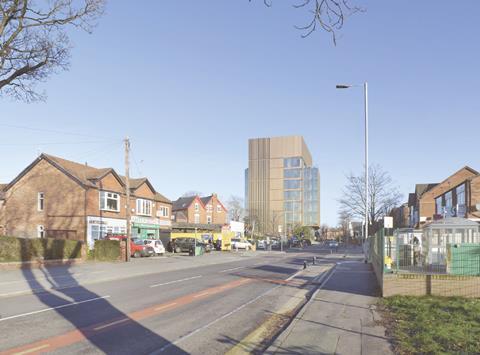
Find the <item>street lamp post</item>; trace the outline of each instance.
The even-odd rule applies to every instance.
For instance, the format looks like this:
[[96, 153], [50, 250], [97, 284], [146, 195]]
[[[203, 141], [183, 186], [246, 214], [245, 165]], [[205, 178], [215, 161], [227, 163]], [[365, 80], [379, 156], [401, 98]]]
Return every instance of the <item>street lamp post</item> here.
[[365, 217], [364, 242], [368, 235], [368, 220], [369, 198], [369, 191], [368, 187], [369, 187], [368, 158], [369, 153], [368, 150], [368, 83], [366, 82], [362, 85], [336, 85], [336, 89], [347, 89], [352, 87], [356, 87], [363, 86], [364, 90], [364, 112], [365, 134]]

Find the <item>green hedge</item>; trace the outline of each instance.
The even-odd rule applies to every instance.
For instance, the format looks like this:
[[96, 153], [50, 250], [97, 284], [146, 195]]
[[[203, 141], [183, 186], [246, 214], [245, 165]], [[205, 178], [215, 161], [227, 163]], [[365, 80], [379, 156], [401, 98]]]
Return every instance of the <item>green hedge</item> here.
[[117, 240], [96, 240], [94, 245], [93, 256], [94, 260], [101, 261], [116, 261], [119, 259], [121, 251], [120, 250], [120, 242]]
[[82, 242], [71, 240], [65, 240], [49, 238], [37, 239], [20, 238], [12, 237], [0, 237], [0, 262], [12, 262], [31, 261], [37, 259], [51, 260], [64, 259], [70, 259], [81, 258]]

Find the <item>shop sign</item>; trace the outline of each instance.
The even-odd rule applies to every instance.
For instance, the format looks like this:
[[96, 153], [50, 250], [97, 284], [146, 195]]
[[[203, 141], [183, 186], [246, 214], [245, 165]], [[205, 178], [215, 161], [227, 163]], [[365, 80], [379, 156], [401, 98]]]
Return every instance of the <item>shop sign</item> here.
[[131, 218], [131, 222], [134, 223], [139, 224], [143, 224], [160, 225], [160, 220], [157, 218], [148, 217], [138, 216], [132, 216]]

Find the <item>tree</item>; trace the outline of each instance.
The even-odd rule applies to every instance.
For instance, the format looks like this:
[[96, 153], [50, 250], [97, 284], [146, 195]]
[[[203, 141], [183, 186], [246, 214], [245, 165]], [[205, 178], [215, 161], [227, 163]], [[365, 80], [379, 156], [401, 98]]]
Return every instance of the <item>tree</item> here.
[[255, 235], [261, 234], [259, 232], [263, 227], [261, 220], [256, 210], [249, 210], [247, 214], [244, 219], [245, 223], [245, 229], [248, 235], [255, 239]]
[[194, 190], [190, 190], [183, 193], [181, 197], [187, 197], [198, 196], [202, 196], [202, 193], [198, 191]]
[[[279, 233], [280, 233], [278, 228], [280, 224], [281, 219], [283, 214], [279, 211], [272, 211], [270, 215], [270, 221], [269, 219], [270, 225], [270, 230], [273, 235], [279, 235]], [[282, 231], [282, 235], [284, 233], [283, 229]]]
[[298, 223], [294, 225], [293, 230], [293, 235], [305, 239], [313, 240], [314, 236], [314, 233], [312, 228], [307, 226], [304, 226]]
[[352, 220], [352, 217], [350, 212], [345, 210], [340, 210], [339, 213], [339, 226], [342, 232], [343, 237], [348, 237], [350, 234], [350, 224]]
[[[368, 223], [370, 224], [389, 214], [392, 208], [399, 204], [402, 196], [399, 191], [398, 187], [394, 186], [393, 182], [389, 174], [378, 165], [369, 166], [369, 194]], [[363, 221], [365, 214], [365, 179], [363, 174], [358, 176], [351, 173], [346, 176], [347, 182], [343, 191], [343, 197], [339, 200], [340, 206], [340, 214], [348, 215], [351, 218], [357, 218]]]
[[[303, 31], [302, 38], [307, 37], [319, 28], [331, 34], [334, 44], [336, 44], [336, 35], [337, 31], [341, 30], [344, 24], [345, 18], [355, 13], [365, 11], [361, 8], [356, 6], [351, 6], [349, 0], [300, 0], [300, 3], [292, 5], [295, 9], [308, 9], [311, 14], [310, 20], [304, 26], [294, 26], [299, 30]], [[272, 6], [273, 0], [264, 0], [264, 4], [269, 7]]]
[[321, 240], [322, 239], [326, 239], [328, 235], [329, 227], [327, 224], [321, 224], [319, 232]]
[[241, 221], [243, 220], [245, 216], [244, 201], [242, 197], [232, 195], [226, 203], [230, 219], [230, 220], [235, 221]]
[[68, 26], [80, 28], [88, 32], [92, 31], [97, 19], [101, 16], [104, 10], [105, 0], [0, 0], [0, 96], [9, 95], [17, 99], [28, 101], [43, 99], [44, 95], [35, 91], [36, 84], [40, 81], [44, 81], [52, 74], [68, 68], [71, 47], [66, 32]]

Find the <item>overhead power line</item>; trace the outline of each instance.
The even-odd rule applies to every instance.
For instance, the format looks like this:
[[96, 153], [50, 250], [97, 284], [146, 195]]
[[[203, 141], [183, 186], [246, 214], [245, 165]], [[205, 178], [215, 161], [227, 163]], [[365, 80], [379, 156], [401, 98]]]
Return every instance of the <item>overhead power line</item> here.
[[33, 131], [37, 131], [53, 133], [67, 135], [80, 136], [92, 138], [102, 138], [104, 137], [87, 134], [73, 132], [69, 132], [57, 130], [48, 129], [44, 128], [40, 128], [25, 126], [16, 125], [0, 123], [0, 126], [12, 128], [29, 130]]

